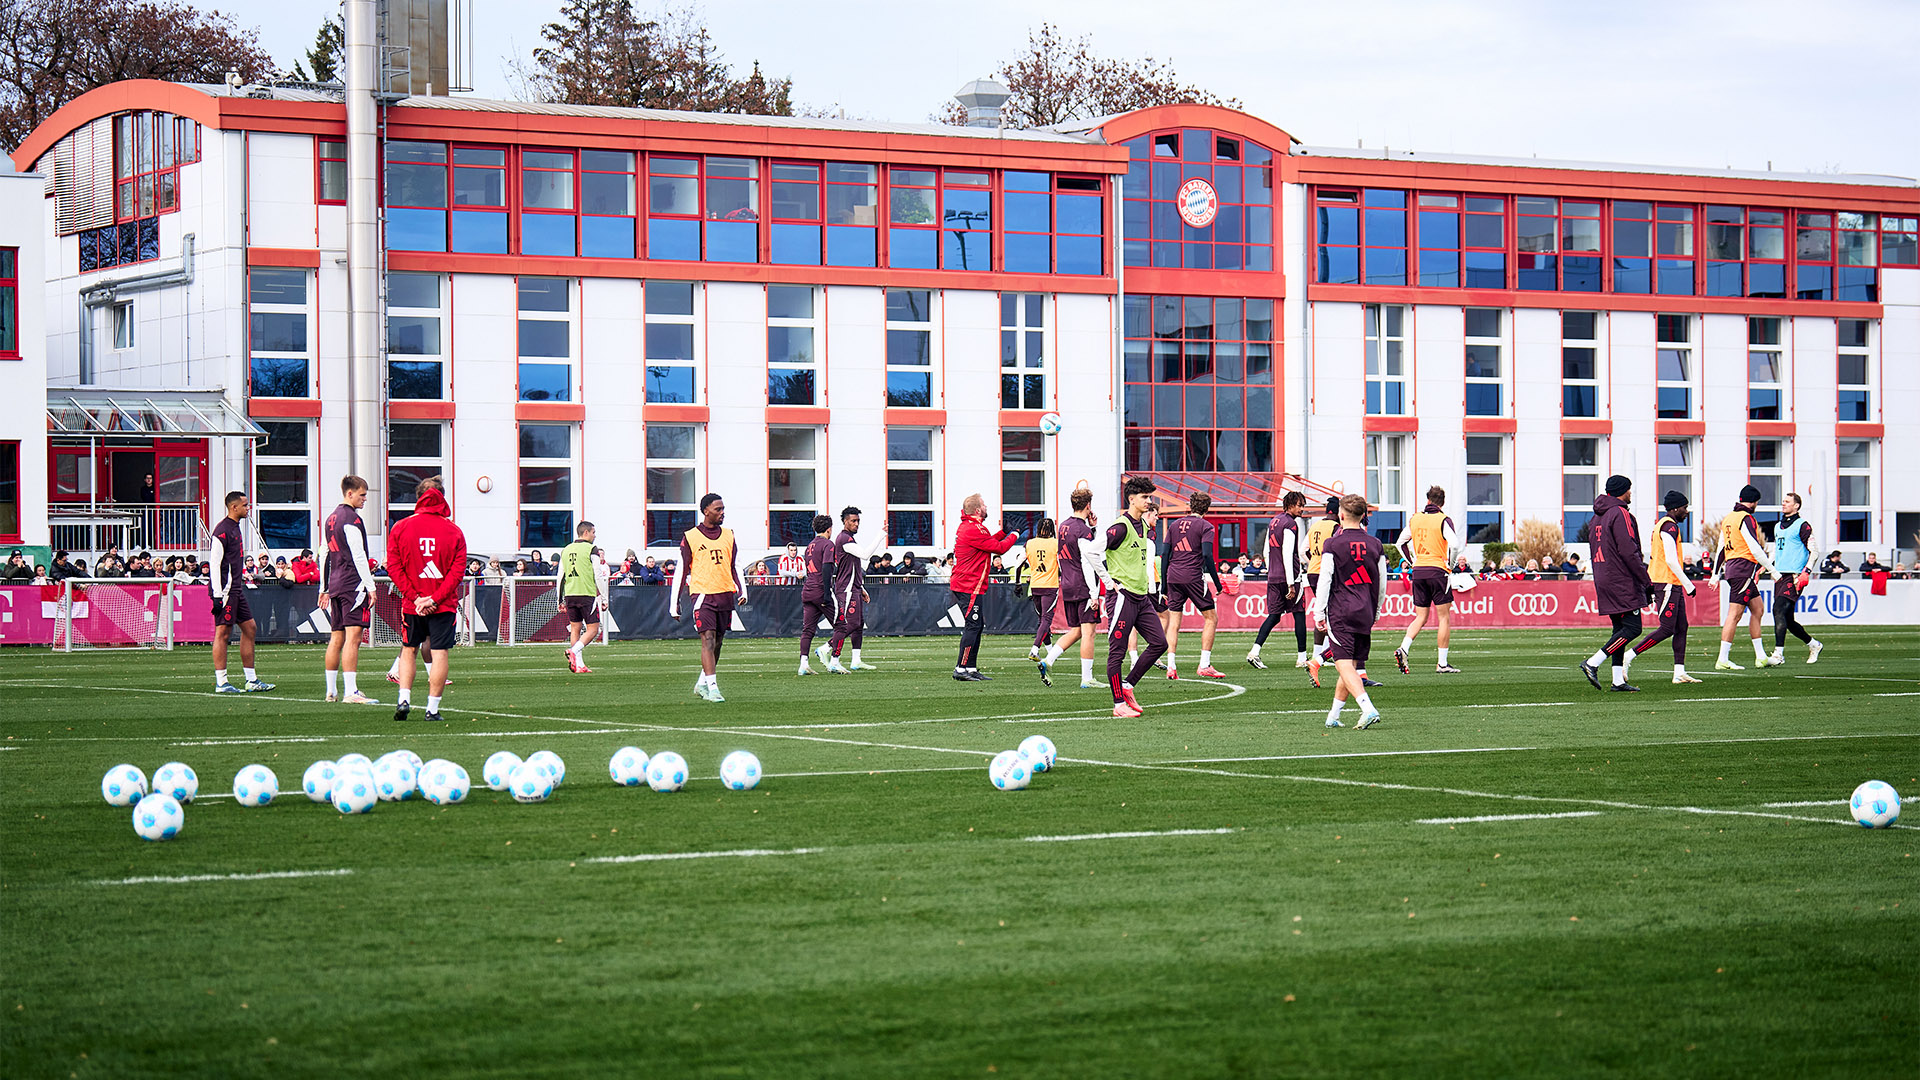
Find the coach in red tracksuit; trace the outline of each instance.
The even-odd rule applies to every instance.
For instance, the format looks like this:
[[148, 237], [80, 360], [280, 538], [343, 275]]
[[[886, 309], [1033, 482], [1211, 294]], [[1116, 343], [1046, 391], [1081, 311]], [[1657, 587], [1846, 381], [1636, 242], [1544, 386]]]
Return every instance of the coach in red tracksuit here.
[[450, 520], [450, 508], [438, 475], [419, 481], [414, 513], [391, 526], [387, 543], [387, 569], [402, 599], [402, 652], [399, 678], [400, 692], [394, 720], [407, 720], [411, 705], [411, 690], [416, 667], [417, 646], [430, 645], [429, 692], [425, 720], [440, 721], [440, 703], [448, 675], [450, 655], [456, 636], [456, 608], [465, 569], [467, 549], [463, 531]]
[[991, 532], [983, 525], [988, 513], [983, 496], [973, 493], [962, 502], [962, 520], [956, 535], [954, 551], [956, 562], [950, 581], [955, 610], [961, 613], [964, 628], [958, 657], [953, 676], [956, 681], [988, 681], [991, 677], [978, 672], [977, 657], [983, 631], [982, 595], [986, 591], [992, 556], [1005, 553], [1019, 541], [1018, 532]]

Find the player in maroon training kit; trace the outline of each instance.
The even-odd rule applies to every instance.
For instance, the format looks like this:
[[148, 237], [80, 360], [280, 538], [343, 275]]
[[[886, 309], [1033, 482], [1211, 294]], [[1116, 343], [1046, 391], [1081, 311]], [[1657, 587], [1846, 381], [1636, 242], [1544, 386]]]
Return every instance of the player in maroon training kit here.
[[1071, 493], [1070, 503], [1073, 513], [1061, 522], [1057, 534], [1061, 581], [1058, 602], [1064, 610], [1068, 628], [1037, 667], [1043, 683], [1050, 687], [1052, 667], [1069, 646], [1079, 641], [1082, 666], [1081, 689], [1097, 688], [1100, 684], [1093, 678], [1094, 643], [1101, 614], [1093, 589], [1095, 583], [1104, 583], [1110, 592], [1113, 587], [1106, 575], [1103, 555], [1095, 531], [1097, 520], [1090, 508], [1093, 493], [1083, 483]]
[[809, 654], [816, 631], [822, 622], [833, 623], [835, 614], [831, 598], [831, 585], [836, 572], [836, 559], [833, 542], [829, 537], [833, 522], [829, 515], [815, 515], [812, 523], [815, 535], [803, 555], [802, 600], [802, 621], [799, 644], [800, 654], [797, 675], [804, 676], [815, 674], [810, 665]]
[[324, 525], [325, 551], [324, 591], [318, 602], [327, 610], [331, 628], [325, 659], [326, 701], [337, 700], [337, 681], [344, 674], [346, 704], [379, 704], [361, 692], [357, 684], [357, 659], [362, 637], [370, 622], [376, 589], [369, 567], [364, 523], [358, 511], [366, 502], [369, 484], [356, 474], [342, 478], [342, 502], [329, 516]]
[[[1167, 606], [1161, 617], [1168, 643], [1165, 656], [1169, 679], [1178, 679], [1176, 654], [1182, 615], [1189, 601], [1203, 617], [1201, 654], [1197, 675], [1202, 678], [1223, 679], [1225, 674], [1212, 667], [1211, 656], [1218, 616], [1214, 596], [1223, 591], [1218, 565], [1218, 529], [1203, 516], [1211, 505], [1210, 496], [1198, 492], [1189, 499], [1190, 514], [1171, 523], [1166, 534], [1166, 543], [1161, 553], [1161, 578]], [[1212, 580], [1212, 594], [1207, 591], [1203, 578]]]
[[1271, 631], [1289, 613], [1293, 614], [1297, 651], [1296, 667], [1306, 668], [1308, 659], [1305, 567], [1306, 555], [1301, 518], [1307, 497], [1300, 491], [1289, 491], [1283, 496], [1281, 512], [1270, 520], [1268, 535], [1266, 613], [1247, 658], [1249, 665], [1264, 670], [1261, 651]]
[[1382, 719], [1362, 684], [1360, 672], [1368, 659], [1372, 630], [1378, 614], [1387, 567], [1380, 540], [1366, 532], [1361, 523], [1369, 511], [1366, 499], [1354, 493], [1342, 497], [1339, 514], [1341, 527], [1324, 544], [1320, 576], [1314, 591], [1315, 622], [1326, 627], [1328, 644], [1326, 658], [1335, 662], [1338, 675], [1333, 704], [1324, 725], [1330, 728], [1343, 727], [1339, 716], [1350, 697], [1358, 701], [1363, 713], [1355, 728], [1368, 728]]
[[[831, 674], [876, 670], [875, 666], [866, 664], [861, 657], [865, 608], [871, 597], [864, 587], [864, 577], [868, 561], [886, 544], [885, 521], [864, 546], [857, 541], [862, 515], [858, 506], [844, 507], [841, 516], [842, 531], [832, 541], [837, 560], [833, 589], [833, 599], [837, 615], [830, 646], [821, 646], [821, 655]], [[839, 660], [843, 644], [850, 639], [851, 643], [850, 663], [843, 666]]]

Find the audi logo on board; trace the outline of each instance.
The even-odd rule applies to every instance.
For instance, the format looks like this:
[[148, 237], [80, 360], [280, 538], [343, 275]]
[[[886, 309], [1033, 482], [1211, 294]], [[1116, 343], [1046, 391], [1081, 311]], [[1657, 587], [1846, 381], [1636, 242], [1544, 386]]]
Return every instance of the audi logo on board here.
[[1383, 599], [1380, 611], [1381, 617], [1404, 616], [1411, 617], [1414, 613], [1411, 594], [1395, 592], [1387, 594]]
[[1235, 595], [1234, 600], [1234, 613], [1237, 617], [1265, 619], [1267, 613], [1266, 603], [1264, 595], [1243, 592]]
[[1519, 616], [1549, 617], [1557, 613], [1558, 604], [1556, 596], [1546, 593], [1509, 595], [1507, 605], [1510, 615]]

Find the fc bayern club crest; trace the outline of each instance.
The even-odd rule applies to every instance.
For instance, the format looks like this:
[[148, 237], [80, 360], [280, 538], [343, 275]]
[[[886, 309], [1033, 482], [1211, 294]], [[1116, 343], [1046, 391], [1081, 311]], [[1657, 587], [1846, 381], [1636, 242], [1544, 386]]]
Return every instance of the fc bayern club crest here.
[[1216, 191], [1208, 181], [1199, 177], [1185, 182], [1179, 189], [1175, 200], [1179, 215], [1188, 226], [1202, 228], [1209, 226], [1216, 217], [1219, 205]]

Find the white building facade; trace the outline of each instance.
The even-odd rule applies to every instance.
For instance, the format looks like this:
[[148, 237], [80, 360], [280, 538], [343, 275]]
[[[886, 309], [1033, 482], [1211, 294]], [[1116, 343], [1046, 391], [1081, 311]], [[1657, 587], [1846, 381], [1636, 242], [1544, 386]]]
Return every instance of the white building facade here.
[[[45, 180], [38, 175], [13, 171], [10, 162], [0, 162], [0, 550], [1, 561], [16, 547], [45, 548], [48, 539], [47, 504], [47, 441], [45, 435], [46, 334], [41, 301], [45, 230], [40, 218]], [[22, 552], [31, 561], [48, 562], [47, 551]]]

